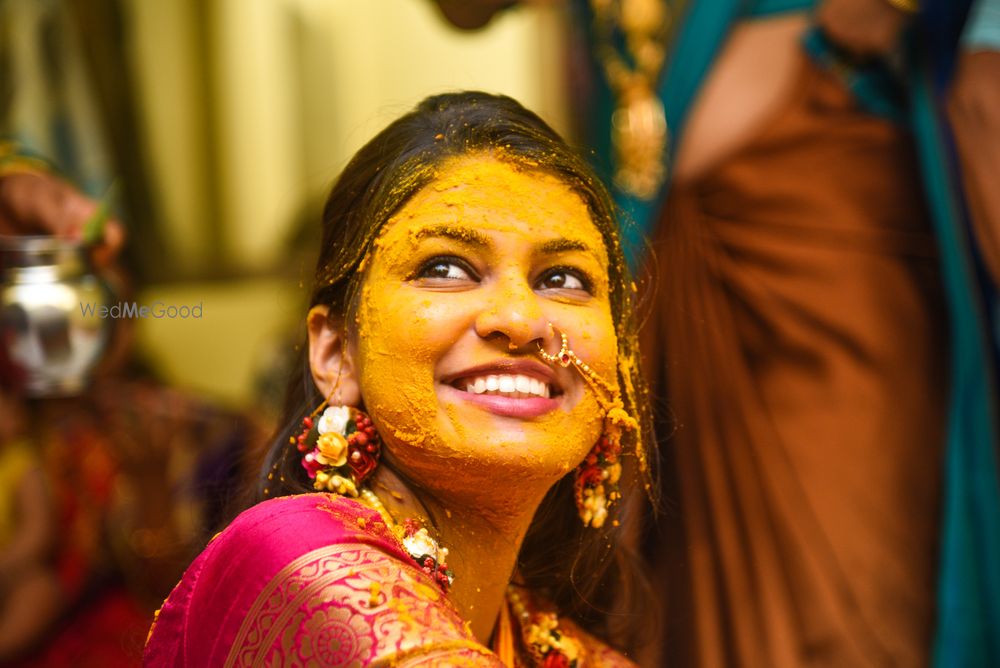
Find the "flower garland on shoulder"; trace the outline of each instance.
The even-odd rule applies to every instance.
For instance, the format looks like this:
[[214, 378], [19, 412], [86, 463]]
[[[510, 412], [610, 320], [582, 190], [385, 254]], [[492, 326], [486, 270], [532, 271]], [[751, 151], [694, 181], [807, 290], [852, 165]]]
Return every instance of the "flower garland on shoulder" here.
[[447, 592], [454, 579], [453, 573], [447, 565], [448, 549], [439, 545], [437, 541], [429, 535], [427, 528], [423, 527], [420, 521], [415, 519], [406, 519], [401, 526], [392, 527], [404, 548], [423, 571], [435, 581], [442, 590]]

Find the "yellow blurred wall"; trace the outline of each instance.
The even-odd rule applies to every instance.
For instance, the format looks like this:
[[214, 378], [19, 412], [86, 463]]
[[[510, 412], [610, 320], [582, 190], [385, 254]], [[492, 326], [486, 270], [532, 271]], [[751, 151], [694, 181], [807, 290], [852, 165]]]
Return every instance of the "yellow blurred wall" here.
[[130, 0], [127, 4], [142, 115], [159, 209], [166, 223], [169, 246], [165, 251], [181, 275], [197, 277], [221, 264], [255, 275], [254, 279], [148, 287], [142, 299], [204, 300], [207, 316], [198, 323], [141, 322], [139, 341], [169, 380], [238, 404], [250, 400], [250, 375], [266, 339], [298, 316], [300, 288], [268, 273], [283, 262], [284, 242], [296, 214], [322, 194], [353, 152], [379, 129], [429, 94], [468, 87], [513, 95], [562, 130], [566, 125], [562, 97], [562, 24], [558, 11], [527, 7], [506, 13], [484, 30], [466, 35], [447, 26], [427, 0]]

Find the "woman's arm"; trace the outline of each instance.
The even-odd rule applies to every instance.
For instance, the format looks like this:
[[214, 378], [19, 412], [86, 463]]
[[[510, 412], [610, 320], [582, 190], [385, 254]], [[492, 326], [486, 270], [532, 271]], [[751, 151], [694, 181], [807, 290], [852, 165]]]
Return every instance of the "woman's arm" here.
[[962, 40], [963, 50], [959, 57], [956, 73], [949, 98], [948, 112], [960, 157], [964, 187], [975, 236], [988, 271], [996, 284], [1000, 286], [1000, 190], [995, 183], [1000, 170], [1000, 0], [977, 0], [971, 9]]
[[[86, 221], [95, 214], [99, 205], [70, 184], [54, 174], [42, 160], [21, 153], [17, 145], [9, 141], [0, 141], [0, 235], [49, 235], [69, 239], [81, 239]], [[103, 241], [95, 247], [93, 256], [96, 263], [101, 266], [109, 265], [117, 256], [124, 242], [124, 230], [116, 220], [109, 220], [105, 226]]]
[[823, 0], [816, 9], [816, 21], [829, 38], [839, 46], [859, 57], [872, 56], [883, 56], [891, 52], [898, 44], [903, 29], [910, 21], [911, 15], [899, 9], [887, 0]]
[[54, 545], [55, 527], [51, 504], [44, 475], [41, 469], [35, 467], [28, 470], [22, 477], [16, 489], [17, 528], [11, 540], [0, 547], [0, 573], [5, 578], [17, 578], [24, 565], [36, 566], [43, 563]]
[[475, 30], [483, 28], [497, 15], [503, 11], [522, 4], [531, 5], [554, 5], [563, 0], [432, 0], [438, 7], [445, 19], [458, 28], [465, 30]]
[[475, 30], [486, 26], [493, 18], [497, 14], [506, 9], [518, 5], [518, 0], [434, 0], [444, 17], [455, 27], [465, 30]]

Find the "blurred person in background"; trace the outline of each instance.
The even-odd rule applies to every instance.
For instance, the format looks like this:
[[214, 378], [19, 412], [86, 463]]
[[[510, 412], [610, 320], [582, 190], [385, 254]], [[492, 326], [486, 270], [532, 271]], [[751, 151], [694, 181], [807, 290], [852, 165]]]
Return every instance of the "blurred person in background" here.
[[[0, 374], [0, 479], [4, 482], [0, 509], [0, 664], [21, 666], [137, 666], [153, 610], [162, 600], [192, 554], [207, 540], [235, 486], [240, 464], [257, 432], [250, 419], [164, 385], [134, 351], [132, 321], [116, 319], [110, 343], [86, 391], [74, 396], [40, 396], [25, 390], [22, 372], [4, 354]], [[132, 107], [120, 17], [116, 2], [0, 2], [0, 235], [41, 235], [79, 242], [116, 174], [121, 174], [121, 211], [131, 236], [126, 248], [123, 223], [112, 219], [89, 252], [97, 273], [113, 283], [119, 300], [133, 299], [130, 276], [141, 281], [162, 272], [159, 238], [151, 208]]]
[[[585, 50], [589, 74], [574, 76], [581, 126], [635, 225], [630, 230], [634, 261], [647, 267], [652, 312], [645, 329], [647, 368], [662, 404], [659, 419], [666, 511], [654, 521], [647, 548], [667, 609], [662, 645], [651, 650], [643, 665], [756, 666], [986, 666], [1000, 663], [1000, 522], [994, 369], [983, 295], [963, 213], [963, 184], [984, 261], [996, 277], [998, 206], [988, 185], [1000, 155], [1000, 107], [997, 103], [1000, 14], [995, 0], [974, 3], [896, 0], [689, 0], [594, 0], [568, 4], [581, 26], [574, 41]], [[437, 0], [445, 17], [460, 28], [476, 29], [516, 2]], [[949, 100], [965, 179], [959, 180], [942, 111]]]

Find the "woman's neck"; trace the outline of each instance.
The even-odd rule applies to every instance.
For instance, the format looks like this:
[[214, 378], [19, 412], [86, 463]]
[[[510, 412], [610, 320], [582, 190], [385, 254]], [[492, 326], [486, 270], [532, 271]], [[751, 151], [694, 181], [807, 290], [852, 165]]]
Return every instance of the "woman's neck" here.
[[370, 485], [390, 514], [398, 523], [408, 518], [420, 519], [441, 545], [449, 550], [448, 565], [455, 577], [448, 596], [478, 639], [485, 644], [489, 641], [501, 608], [505, 602], [505, 592], [512, 576], [523, 539], [546, 490], [521, 489], [522, 494], [513, 502], [508, 496], [495, 507], [484, 507], [481, 498], [465, 503], [455, 498], [446, 503], [419, 489], [414, 489], [388, 467], [382, 466]]

